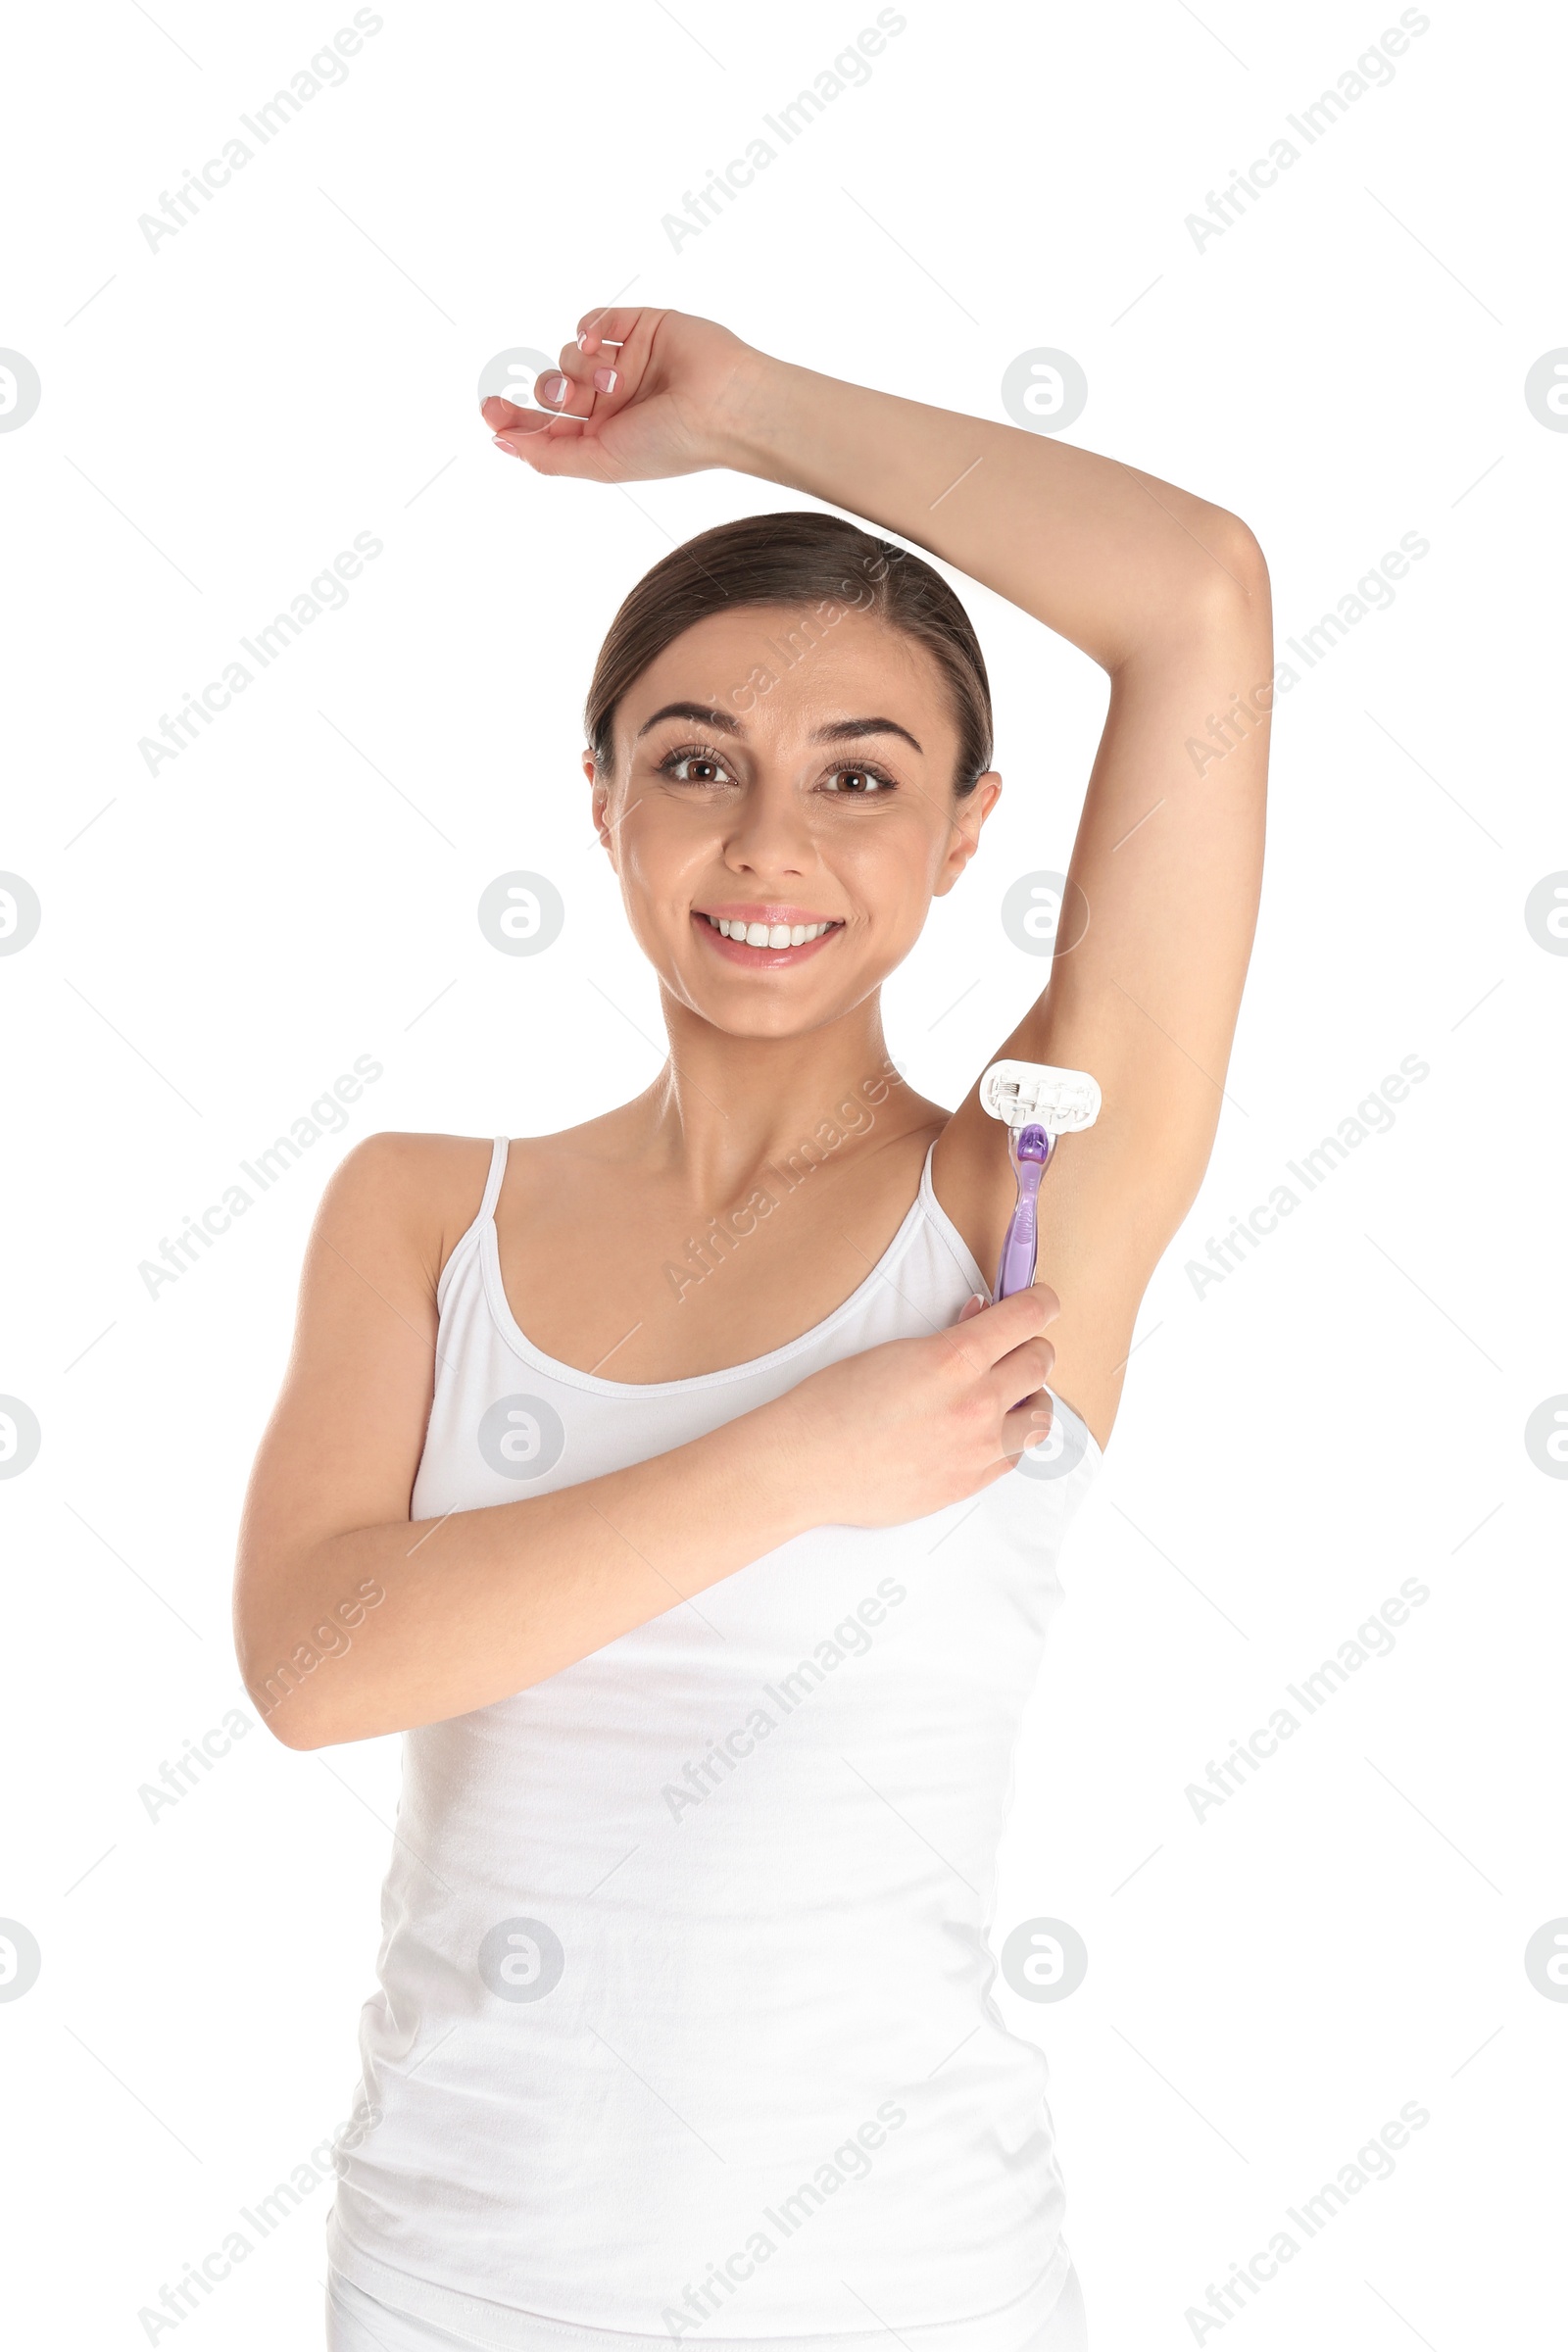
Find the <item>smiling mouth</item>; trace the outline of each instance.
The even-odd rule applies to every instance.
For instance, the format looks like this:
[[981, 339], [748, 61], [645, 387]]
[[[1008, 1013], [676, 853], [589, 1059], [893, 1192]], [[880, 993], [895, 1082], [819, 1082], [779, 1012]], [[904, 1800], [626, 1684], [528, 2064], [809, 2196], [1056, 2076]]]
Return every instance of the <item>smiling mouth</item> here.
[[692, 919], [714, 948], [728, 960], [757, 967], [774, 968], [806, 959], [845, 927], [841, 920], [818, 920], [797, 923], [749, 921], [741, 917], [716, 916], [695, 909]]

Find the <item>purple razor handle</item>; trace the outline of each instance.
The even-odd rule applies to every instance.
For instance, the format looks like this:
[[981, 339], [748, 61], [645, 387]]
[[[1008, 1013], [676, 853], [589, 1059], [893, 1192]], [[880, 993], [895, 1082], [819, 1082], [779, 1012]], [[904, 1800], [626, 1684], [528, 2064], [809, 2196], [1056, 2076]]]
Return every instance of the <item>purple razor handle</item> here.
[[998, 1301], [1032, 1285], [1037, 1261], [1037, 1199], [1040, 1183], [1060, 1135], [1080, 1133], [1095, 1124], [1102, 1102], [1099, 1084], [1089, 1073], [1060, 1066], [1004, 1058], [994, 1062], [983, 1074], [977, 1089], [981, 1110], [1007, 1126], [1009, 1159], [1016, 1179], [1017, 1199], [1001, 1256], [994, 1298]]
[[1002, 1250], [994, 1296], [997, 1301], [1032, 1285], [1037, 1257], [1037, 1203], [1040, 1182], [1050, 1158], [1054, 1140], [1042, 1125], [1028, 1124], [1009, 1136], [1009, 1152], [1017, 1179], [1017, 1201]]

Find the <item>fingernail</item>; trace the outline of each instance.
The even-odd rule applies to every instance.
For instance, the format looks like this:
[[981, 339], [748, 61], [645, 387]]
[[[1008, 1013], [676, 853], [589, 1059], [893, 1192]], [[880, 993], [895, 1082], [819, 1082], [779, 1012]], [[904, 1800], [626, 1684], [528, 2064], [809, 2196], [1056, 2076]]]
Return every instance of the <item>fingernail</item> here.
[[596, 389], [602, 393], [609, 394], [612, 392], [617, 380], [617, 372], [614, 368], [604, 368], [594, 371], [593, 382]]
[[499, 450], [515, 457], [520, 455], [514, 444], [498, 433], [493, 436], [493, 443]]
[[541, 376], [536, 383], [536, 391], [540, 399], [554, 406], [560, 405], [566, 397], [567, 381], [563, 373], [553, 372]]

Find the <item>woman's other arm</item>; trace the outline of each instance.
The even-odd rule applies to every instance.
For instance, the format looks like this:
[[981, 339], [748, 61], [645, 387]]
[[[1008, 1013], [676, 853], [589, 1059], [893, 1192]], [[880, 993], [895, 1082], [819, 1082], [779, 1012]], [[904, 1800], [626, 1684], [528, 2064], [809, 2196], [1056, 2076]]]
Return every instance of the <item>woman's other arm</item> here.
[[437, 1372], [436, 1278], [480, 1191], [486, 1147], [453, 1138], [380, 1135], [349, 1154], [326, 1189], [307, 1254], [293, 1349], [281, 1395], [257, 1457], [243, 1514], [235, 1587], [235, 1638], [244, 1683], [264, 1719], [285, 1744], [303, 1749], [395, 1731], [471, 1711], [541, 1681], [696, 1594], [807, 1529], [828, 1523], [888, 1524], [931, 1513], [1006, 1474], [1037, 1421], [1053, 1350], [1043, 1336], [1056, 1302], [1041, 1290], [930, 1338], [889, 1344], [826, 1368], [781, 1397], [668, 1452], [620, 1471], [511, 1502], [413, 1523], [410, 1507]]

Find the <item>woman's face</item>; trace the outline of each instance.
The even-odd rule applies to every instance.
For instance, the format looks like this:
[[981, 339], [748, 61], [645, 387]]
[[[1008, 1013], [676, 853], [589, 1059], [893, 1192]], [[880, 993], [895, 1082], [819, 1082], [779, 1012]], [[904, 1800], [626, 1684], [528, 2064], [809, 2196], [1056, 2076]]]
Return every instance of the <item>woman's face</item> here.
[[924, 648], [874, 616], [845, 609], [830, 625], [808, 610], [753, 606], [706, 618], [674, 640], [624, 695], [614, 716], [615, 769], [609, 776], [585, 754], [597, 827], [617, 873], [634, 934], [672, 996], [718, 1029], [738, 1035], [780, 1038], [823, 1026], [864, 1000], [906, 956], [922, 928], [931, 899], [949, 892], [972, 855], [1002, 780], [991, 772], [961, 801], [954, 793], [957, 734], [943, 674]]

